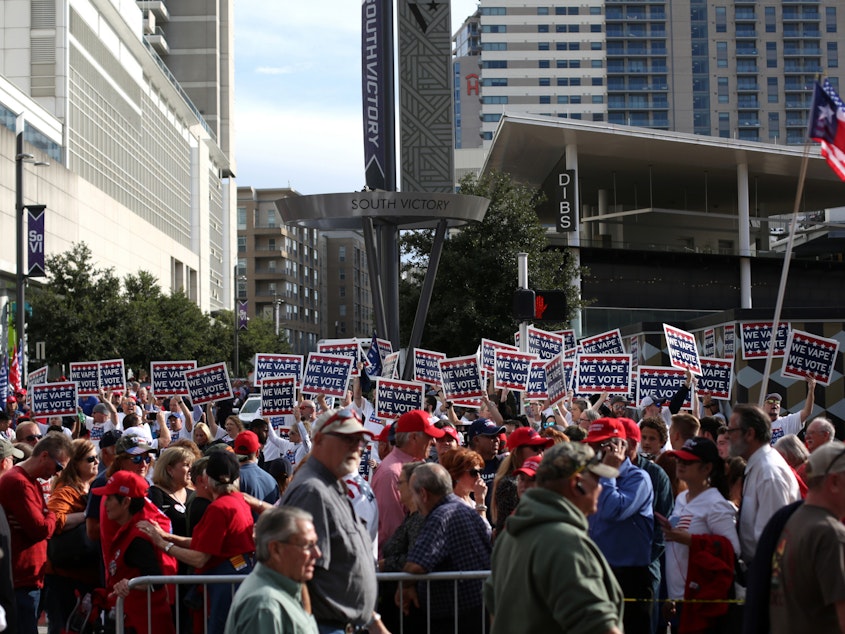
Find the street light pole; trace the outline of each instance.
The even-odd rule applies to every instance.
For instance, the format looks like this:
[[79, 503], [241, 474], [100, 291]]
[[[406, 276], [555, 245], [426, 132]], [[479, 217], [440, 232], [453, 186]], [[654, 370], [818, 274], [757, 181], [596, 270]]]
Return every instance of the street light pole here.
[[24, 262], [23, 173], [23, 163], [26, 156], [23, 151], [24, 133], [24, 117], [21, 113], [16, 120], [16, 153], [15, 157], [16, 177], [16, 312], [15, 326], [17, 336], [16, 344], [22, 351], [20, 373], [21, 386], [25, 386], [26, 373], [24, 369], [26, 352], [25, 343], [25, 285]]

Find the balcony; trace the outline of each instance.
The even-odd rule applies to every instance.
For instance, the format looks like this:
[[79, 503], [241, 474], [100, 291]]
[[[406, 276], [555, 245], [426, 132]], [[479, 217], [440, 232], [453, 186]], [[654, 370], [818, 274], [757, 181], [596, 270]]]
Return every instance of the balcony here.
[[145, 35], [145, 40], [159, 55], [164, 56], [169, 55], [169, 47], [165, 38], [163, 29], [157, 26], [153, 33]]
[[162, 0], [136, 0], [137, 6], [143, 11], [148, 11], [152, 13], [159, 22], [168, 22], [170, 17], [165, 2]]

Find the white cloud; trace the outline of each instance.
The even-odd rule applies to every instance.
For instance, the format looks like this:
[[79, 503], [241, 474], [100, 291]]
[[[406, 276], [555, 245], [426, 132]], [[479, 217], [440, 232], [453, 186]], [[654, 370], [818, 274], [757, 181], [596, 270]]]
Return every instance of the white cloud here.
[[255, 74], [268, 75], [274, 75], [289, 74], [293, 72], [293, 68], [289, 66], [281, 67], [276, 67], [260, 66], [255, 69]]

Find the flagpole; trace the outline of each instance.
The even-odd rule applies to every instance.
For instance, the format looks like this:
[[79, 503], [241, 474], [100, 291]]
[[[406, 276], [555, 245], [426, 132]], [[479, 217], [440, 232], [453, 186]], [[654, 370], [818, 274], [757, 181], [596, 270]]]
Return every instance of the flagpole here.
[[809, 159], [810, 145], [809, 139], [804, 146], [804, 151], [795, 199], [787, 244], [782, 270], [772, 326], [769, 348], [765, 364], [758, 401], [758, 405], [762, 407], [768, 390], [767, 388], [776, 344], [786, 284], [797, 226], [798, 214], [804, 186]]

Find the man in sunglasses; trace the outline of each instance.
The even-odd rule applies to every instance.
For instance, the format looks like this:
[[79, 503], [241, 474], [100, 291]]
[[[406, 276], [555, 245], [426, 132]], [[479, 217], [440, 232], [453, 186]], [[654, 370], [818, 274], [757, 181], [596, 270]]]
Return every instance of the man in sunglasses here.
[[845, 444], [837, 440], [823, 445], [810, 455], [806, 474], [809, 489], [804, 503], [791, 516], [782, 530], [773, 558], [769, 615], [772, 634], [801, 631], [814, 632], [845, 632], [845, 528], [840, 520], [845, 514]]
[[47, 539], [52, 536], [56, 525], [56, 516], [47, 508], [38, 479], [47, 480], [65, 468], [73, 452], [71, 441], [65, 434], [51, 433], [36, 443], [31, 457], [16, 465], [0, 479], [0, 503], [9, 518], [11, 528], [11, 554], [19, 634], [36, 634], [38, 610], [47, 556]]
[[771, 393], [766, 396], [763, 407], [771, 422], [771, 443], [772, 447], [778, 439], [789, 434], [798, 434], [802, 431], [804, 424], [812, 413], [814, 406], [814, 395], [816, 380], [809, 376], [806, 380], [807, 386], [807, 396], [803, 408], [798, 412], [781, 416], [781, 395], [777, 393]]
[[360, 465], [362, 448], [372, 434], [364, 426], [354, 408], [348, 407], [339, 410], [329, 410], [318, 417], [312, 428], [312, 449], [310, 457], [297, 471], [279, 504], [299, 508], [311, 514], [317, 535], [316, 544], [321, 554], [316, 563], [313, 577], [308, 583], [313, 613], [322, 634], [341, 634], [367, 627], [372, 634], [386, 631], [375, 609], [377, 600], [376, 568], [372, 542], [365, 522], [353, 512], [343, 478]]
[[35, 447], [42, 438], [43, 436], [40, 429], [36, 423], [29, 421], [19, 422], [15, 433], [16, 441], [30, 445], [31, 447]]

